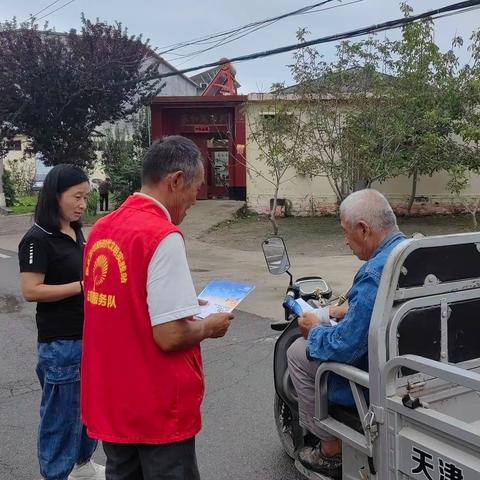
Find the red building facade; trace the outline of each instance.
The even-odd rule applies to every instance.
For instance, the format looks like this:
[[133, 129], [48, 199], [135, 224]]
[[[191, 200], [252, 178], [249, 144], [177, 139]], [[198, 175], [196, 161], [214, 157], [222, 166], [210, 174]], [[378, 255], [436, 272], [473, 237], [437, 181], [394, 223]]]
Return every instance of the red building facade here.
[[194, 96], [156, 97], [151, 103], [152, 141], [168, 135], [181, 135], [189, 138], [194, 141], [201, 151], [205, 169], [205, 180], [204, 185], [199, 193], [198, 199], [217, 198], [225, 198], [239, 200], [245, 200], [246, 196], [245, 120], [242, 111], [242, 106], [248, 97], [223, 93], [212, 96]]

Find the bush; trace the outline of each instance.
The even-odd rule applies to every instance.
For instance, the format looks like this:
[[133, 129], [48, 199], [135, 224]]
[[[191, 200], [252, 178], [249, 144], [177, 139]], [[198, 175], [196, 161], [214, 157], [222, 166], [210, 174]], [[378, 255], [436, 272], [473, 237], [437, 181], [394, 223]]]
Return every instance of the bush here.
[[21, 158], [17, 158], [9, 160], [8, 165], [8, 169], [13, 183], [15, 187], [15, 192], [17, 196], [24, 196], [32, 194], [32, 187], [34, 182], [35, 172], [35, 164], [29, 157], [24, 156]]
[[89, 195], [88, 197], [86, 211], [86, 216], [90, 218], [95, 216], [97, 213], [97, 208], [99, 201], [99, 195], [97, 191], [93, 190], [92, 190]]
[[130, 127], [117, 127], [106, 132], [105, 138], [101, 146], [103, 163], [106, 175], [110, 178], [112, 190], [117, 205], [121, 204], [126, 198], [134, 192], [139, 190], [141, 186], [141, 180], [142, 160], [149, 145], [150, 118], [148, 109], [143, 109], [131, 117], [131, 123]]
[[34, 213], [37, 202], [37, 196], [33, 195], [25, 196], [17, 197], [15, 202], [12, 208], [12, 214], [25, 214]]
[[6, 203], [6, 207], [11, 207], [15, 204], [16, 198], [14, 185], [9, 171], [5, 169], [2, 177], [3, 191], [5, 195]]

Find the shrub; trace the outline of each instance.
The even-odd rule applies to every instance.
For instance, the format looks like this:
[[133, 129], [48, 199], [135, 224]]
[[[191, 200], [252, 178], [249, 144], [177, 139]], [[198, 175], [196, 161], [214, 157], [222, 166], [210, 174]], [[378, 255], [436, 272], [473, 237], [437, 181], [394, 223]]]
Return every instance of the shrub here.
[[6, 203], [6, 207], [12, 207], [16, 200], [15, 190], [11, 175], [9, 171], [5, 169], [2, 177], [3, 191], [5, 195]]
[[12, 214], [33, 214], [37, 203], [37, 196], [33, 195], [28, 196], [23, 196], [17, 197], [13, 206], [12, 207]]
[[104, 141], [100, 147], [102, 151], [102, 158], [106, 175], [110, 178], [113, 195], [117, 204], [118, 205], [134, 192], [139, 190], [141, 186], [141, 180], [142, 160], [145, 153], [149, 146], [150, 118], [148, 109], [142, 109], [131, 117], [130, 125], [122, 128], [118, 126], [113, 129], [107, 130]]
[[86, 211], [86, 216], [90, 218], [95, 216], [97, 213], [97, 208], [99, 200], [99, 195], [97, 191], [93, 190], [92, 190], [89, 195], [88, 197]]
[[8, 161], [8, 168], [15, 190], [16, 196], [23, 196], [31, 194], [35, 175], [35, 163], [31, 161], [28, 157], [24, 156], [21, 158], [15, 158]]

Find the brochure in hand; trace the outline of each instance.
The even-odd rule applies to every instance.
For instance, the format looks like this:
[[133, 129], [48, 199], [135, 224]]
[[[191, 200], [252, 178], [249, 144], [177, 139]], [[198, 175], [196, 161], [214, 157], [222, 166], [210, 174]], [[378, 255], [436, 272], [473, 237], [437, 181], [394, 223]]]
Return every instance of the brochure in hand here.
[[214, 280], [210, 282], [198, 296], [199, 299], [205, 300], [209, 303], [200, 307], [200, 313], [196, 316], [202, 319], [213, 313], [226, 312], [231, 312], [255, 287], [254, 285], [245, 283], [227, 280]]
[[337, 321], [335, 319], [329, 318], [329, 307], [314, 308], [309, 304], [301, 298], [295, 300], [296, 304], [300, 307], [302, 313], [309, 311], [313, 311], [322, 321], [322, 323], [329, 323], [333, 326], [337, 325]]

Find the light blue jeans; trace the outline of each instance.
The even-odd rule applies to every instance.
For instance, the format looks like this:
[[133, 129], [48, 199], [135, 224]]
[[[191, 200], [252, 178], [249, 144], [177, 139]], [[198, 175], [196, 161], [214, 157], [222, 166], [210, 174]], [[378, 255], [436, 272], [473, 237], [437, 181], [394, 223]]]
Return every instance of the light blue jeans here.
[[38, 434], [38, 456], [41, 475], [47, 480], [66, 480], [76, 463], [80, 464], [89, 461], [95, 450], [97, 442], [88, 437], [85, 428], [80, 420], [80, 376], [81, 340], [59, 340], [48, 343], [38, 343], [38, 363], [36, 371], [42, 388], [42, 396], [40, 410], [40, 422]]

